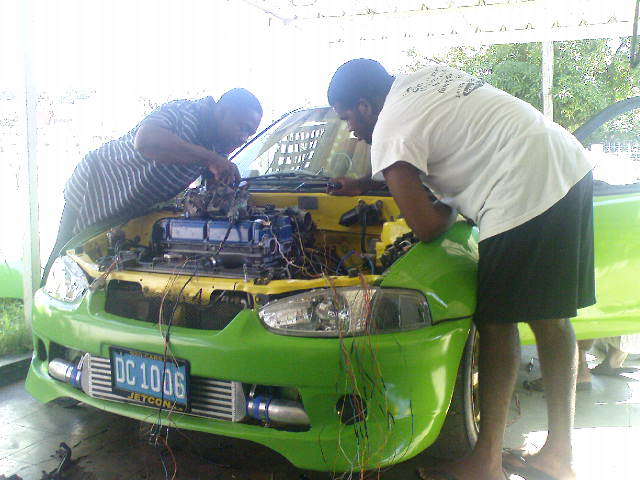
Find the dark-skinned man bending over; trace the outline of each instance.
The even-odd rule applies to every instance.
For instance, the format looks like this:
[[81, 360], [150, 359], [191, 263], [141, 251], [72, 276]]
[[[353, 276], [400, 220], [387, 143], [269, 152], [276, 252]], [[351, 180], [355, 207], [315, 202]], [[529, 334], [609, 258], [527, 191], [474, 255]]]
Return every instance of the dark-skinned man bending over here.
[[85, 156], [75, 169], [65, 188], [65, 204], [55, 245], [44, 272], [44, 281], [54, 260], [72, 236], [92, 226], [113, 218], [132, 217], [159, 202], [170, 199], [186, 188], [203, 173], [210, 172], [217, 181], [235, 183], [240, 179], [237, 167], [226, 157], [256, 132], [262, 117], [262, 107], [256, 97], [247, 90], [238, 88], [224, 93], [217, 102], [211, 97], [194, 100], [178, 100], [162, 105], [121, 138], [108, 142]]
[[[479, 229], [478, 297], [474, 321], [480, 333], [479, 387], [480, 405], [480, 431], [477, 445], [468, 457], [420, 471], [424, 479], [505, 480], [503, 466], [527, 477], [575, 480], [572, 464], [571, 432], [574, 418], [577, 353], [574, 332], [568, 319], [577, 315], [577, 309], [595, 304], [593, 255], [592, 168], [579, 141], [528, 104], [465, 73], [446, 66], [434, 65], [411, 75], [390, 76], [379, 62], [358, 58], [339, 67], [328, 88], [328, 101], [357, 137], [370, 144], [373, 179], [382, 175], [408, 224], [422, 241], [430, 241], [445, 231], [450, 221], [452, 207], [474, 221]], [[527, 322], [535, 334], [546, 393], [549, 429], [545, 445], [538, 452], [522, 456], [502, 451], [503, 435], [520, 359], [517, 322]], [[339, 195], [363, 194], [374, 180], [340, 178], [333, 181], [341, 185], [331, 193]], [[432, 203], [420, 177], [443, 202]]]

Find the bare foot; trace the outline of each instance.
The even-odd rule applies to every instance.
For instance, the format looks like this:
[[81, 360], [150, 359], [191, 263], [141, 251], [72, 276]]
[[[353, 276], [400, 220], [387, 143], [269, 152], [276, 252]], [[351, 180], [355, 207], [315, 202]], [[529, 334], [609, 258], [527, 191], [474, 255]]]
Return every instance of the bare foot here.
[[586, 351], [580, 349], [578, 359], [577, 382], [579, 384], [584, 384], [592, 382], [592, 376], [587, 363], [586, 356]]

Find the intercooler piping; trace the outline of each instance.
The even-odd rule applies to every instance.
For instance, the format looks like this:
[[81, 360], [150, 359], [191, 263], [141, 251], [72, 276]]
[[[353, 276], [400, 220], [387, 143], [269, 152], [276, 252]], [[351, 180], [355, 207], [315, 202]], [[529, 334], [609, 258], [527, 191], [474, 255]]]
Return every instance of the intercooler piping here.
[[253, 398], [247, 399], [247, 416], [264, 422], [268, 425], [272, 423], [299, 426], [310, 426], [310, 421], [306, 412], [301, 404], [295, 401], [275, 398], [267, 395], [258, 395]]
[[81, 388], [82, 366], [82, 360], [78, 365], [63, 359], [56, 358], [49, 362], [48, 367], [48, 372], [51, 377], [69, 384], [79, 389]]

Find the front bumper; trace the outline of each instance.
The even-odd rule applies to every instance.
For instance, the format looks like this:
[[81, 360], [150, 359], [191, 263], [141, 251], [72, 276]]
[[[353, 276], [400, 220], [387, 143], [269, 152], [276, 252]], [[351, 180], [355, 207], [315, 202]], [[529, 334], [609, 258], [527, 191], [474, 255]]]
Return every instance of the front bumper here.
[[[72, 397], [103, 410], [144, 421], [154, 421], [158, 418], [166, 425], [244, 439], [260, 443], [278, 452], [300, 468], [335, 471], [378, 468], [412, 457], [433, 443], [439, 432], [445, 417], [470, 324], [469, 320], [452, 321], [408, 332], [341, 339], [290, 337], [267, 332], [254, 311], [244, 309], [225, 329], [218, 331], [193, 330], [177, 327], [171, 329], [171, 351], [174, 356], [189, 361], [191, 376], [252, 384], [292, 388], [298, 391], [310, 422], [308, 431], [289, 431], [252, 424], [206, 418], [174, 412], [168, 417], [166, 409], [157, 414], [157, 407], [141, 406], [93, 397], [50, 376], [47, 370], [52, 343], [100, 357], [109, 358], [109, 347], [115, 346], [162, 354], [164, 349], [164, 340], [157, 325], [118, 317], [104, 312], [104, 292], [88, 293], [77, 306], [60, 303], [38, 290], [35, 299], [33, 324], [34, 356], [26, 384], [27, 390], [40, 401], [47, 402], [59, 397]], [[336, 412], [336, 403], [345, 394], [357, 394], [365, 399], [367, 406], [366, 421], [343, 425]]]

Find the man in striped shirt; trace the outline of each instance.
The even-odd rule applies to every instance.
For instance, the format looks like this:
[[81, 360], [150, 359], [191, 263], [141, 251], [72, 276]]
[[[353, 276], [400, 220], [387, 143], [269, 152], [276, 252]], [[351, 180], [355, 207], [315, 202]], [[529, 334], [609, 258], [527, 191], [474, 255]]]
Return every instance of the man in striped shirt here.
[[65, 188], [65, 203], [57, 239], [43, 276], [45, 281], [50, 266], [68, 241], [76, 234], [94, 225], [116, 218], [130, 218], [139, 214], [156, 203], [170, 199], [186, 188], [203, 173], [210, 172], [215, 180], [230, 183], [239, 181], [239, 173], [236, 166], [227, 159], [228, 155], [248, 140], [256, 131], [262, 116], [262, 108], [256, 97], [246, 90], [238, 88], [225, 92], [216, 103], [211, 96], [196, 100], [178, 100], [162, 105], [121, 138], [108, 142], [85, 156], [75, 169]]

